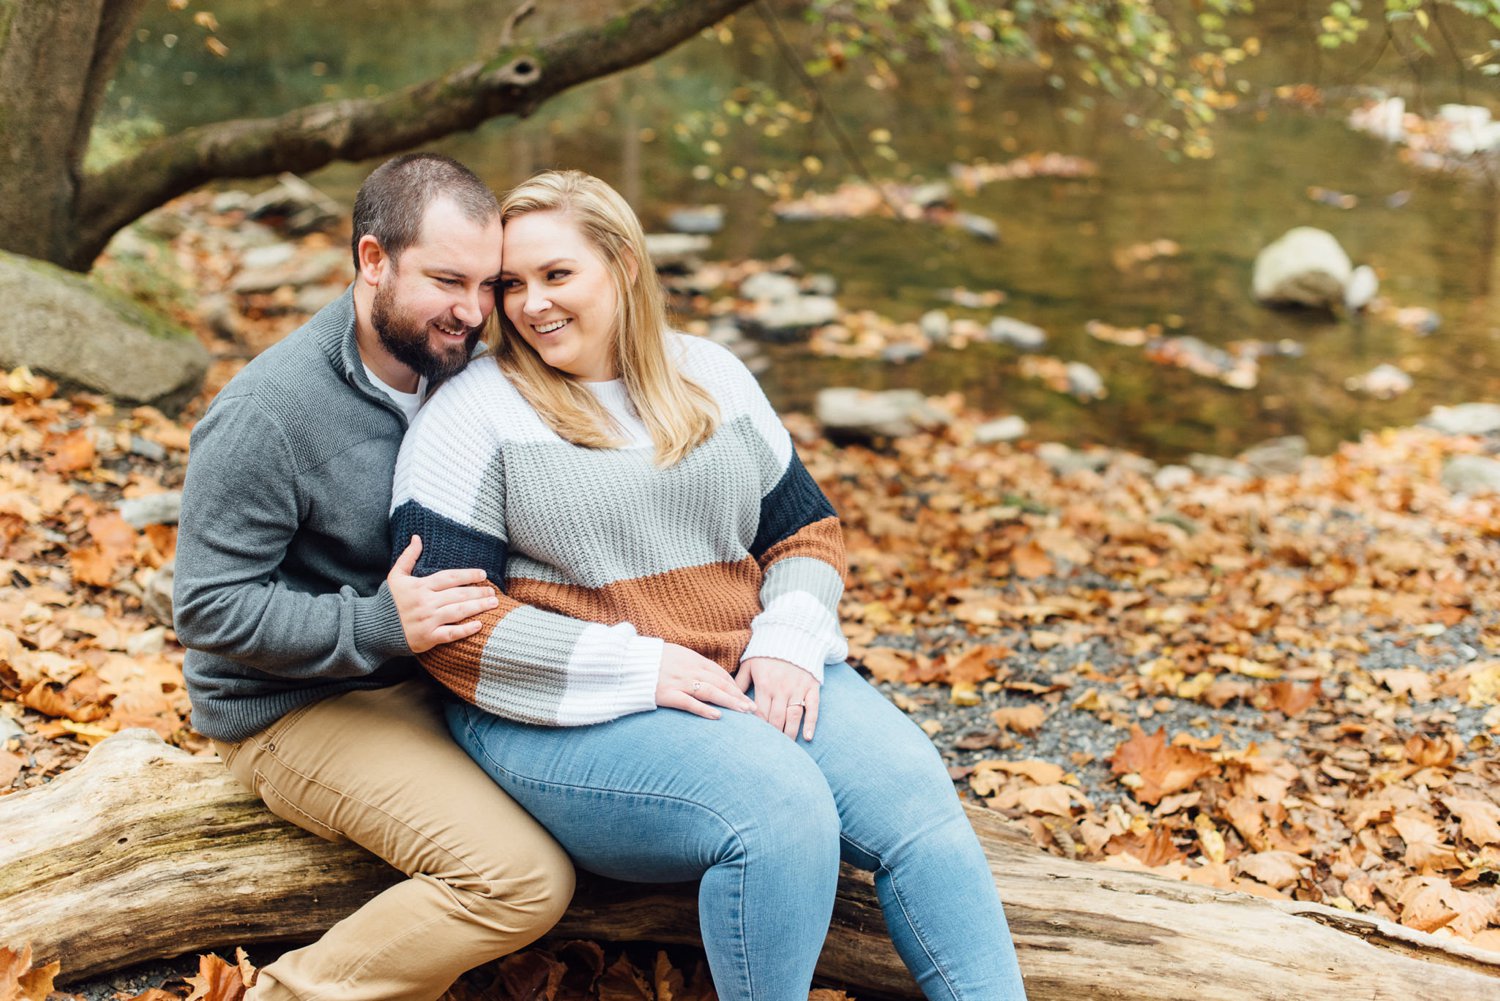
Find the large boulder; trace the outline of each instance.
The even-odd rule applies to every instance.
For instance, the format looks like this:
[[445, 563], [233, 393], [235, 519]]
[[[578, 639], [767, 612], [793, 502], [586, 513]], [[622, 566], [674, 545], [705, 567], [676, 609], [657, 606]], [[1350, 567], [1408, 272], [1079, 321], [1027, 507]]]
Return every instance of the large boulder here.
[[198, 391], [210, 361], [207, 351], [191, 333], [181, 330], [127, 298], [84, 277], [31, 258], [0, 252], [0, 300], [9, 304], [0, 322], [0, 368], [27, 366], [68, 386], [97, 392], [129, 404], [152, 404], [166, 411], [175, 411]]
[[1256, 257], [1252, 282], [1253, 294], [1258, 301], [1272, 305], [1297, 305], [1318, 308], [1330, 308], [1344, 301], [1344, 292], [1352, 273], [1350, 258], [1332, 234], [1312, 227], [1296, 227], [1263, 249]]
[[1421, 423], [1446, 435], [1486, 435], [1500, 433], [1500, 404], [1484, 403], [1467, 403], [1454, 406], [1436, 406]]
[[949, 420], [948, 416], [931, 405], [919, 391], [907, 389], [882, 391], [870, 391], [847, 387], [833, 387], [820, 390], [816, 396], [815, 412], [827, 435], [834, 440], [868, 440], [882, 438], [897, 438], [913, 434], [920, 429], [932, 429], [946, 425]]

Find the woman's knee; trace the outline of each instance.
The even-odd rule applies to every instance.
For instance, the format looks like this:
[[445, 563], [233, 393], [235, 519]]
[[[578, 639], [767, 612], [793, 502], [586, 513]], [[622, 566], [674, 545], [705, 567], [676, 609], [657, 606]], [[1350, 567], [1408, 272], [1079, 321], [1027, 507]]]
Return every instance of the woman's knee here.
[[803, 860], [810, 864], [837, 864], [841, 823], [835, 798], [824, 777], [810, 760], [803, 760], [792, 767], [768, 773], [760, 783], [742, 789], [742, 822], [735, 825], [738, 838], [745, 843], [746, 852], [762, 852], [780, 859]]

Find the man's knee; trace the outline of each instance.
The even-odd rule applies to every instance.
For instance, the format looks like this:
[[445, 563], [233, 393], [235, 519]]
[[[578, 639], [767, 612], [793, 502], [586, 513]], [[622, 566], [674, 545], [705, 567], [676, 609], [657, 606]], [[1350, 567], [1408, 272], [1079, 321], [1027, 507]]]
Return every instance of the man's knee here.
[[575, 887], [575, 875], [572, 863], [566, 853], [550, 839], [526, 845], [523, 851], [517, 840], [508, 843], [514, 850], [495, 870], [465, 886], [466, 892], [465, 906], [476, 919], [509, 935], [529, 933], [531, 938], [540, 937], [561, 919], [571, 901]]

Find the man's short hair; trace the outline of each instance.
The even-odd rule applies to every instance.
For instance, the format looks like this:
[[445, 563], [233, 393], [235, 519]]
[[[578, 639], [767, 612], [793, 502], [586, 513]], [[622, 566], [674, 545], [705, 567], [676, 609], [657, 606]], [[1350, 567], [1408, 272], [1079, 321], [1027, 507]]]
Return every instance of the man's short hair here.
[[422, 152], [404, 154], [391, 159], [375, 169], [361, 185], [355, 200], [351, 246], [356, 274], [360, 268], [358, 244], [365, 235], [374, 236], [387, 256], [394, 260], [419, 240], [423, 218], [428, 207], [436, 199], [445, 198], [453, 202], [469, 220], [482, 225], [497, 217], [499, 212], [497, 201], [489, 187], [468, 168], [452, 158], [438, 154]]

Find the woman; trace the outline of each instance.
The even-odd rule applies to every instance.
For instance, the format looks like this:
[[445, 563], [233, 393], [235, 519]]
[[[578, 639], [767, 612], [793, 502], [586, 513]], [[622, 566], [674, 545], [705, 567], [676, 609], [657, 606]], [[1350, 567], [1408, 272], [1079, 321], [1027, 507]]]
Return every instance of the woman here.
[[524, 183], [503, 200], [503, 313], [497, 350], [443, 386], [414, 421], [397, 464], [391, 527], [398, 549], [421, 536], [420, 573], [478, 565], [485, 569], [500, 601], [477, 634], [423, 654], [425, 667], [458, 696], [447, 717], [457, 741], [587, 869], [636, 882], [700, 879], [700, 923], [717, 992], [724, 1001], [804, 1001], [832, 912], [839, 857], [873, 872], [895, 946], [929, 998], [994, 1001], [1025, 996], [1005, 920], [983, 855], [930, 740], [843, 661], [848, 651], [835, 616], [845, 565], [839, 524], [751, 374], [727, 350], [671, 331], [639, 223], [619, 195], [601, 181], [577, 172], [551, 172]]

